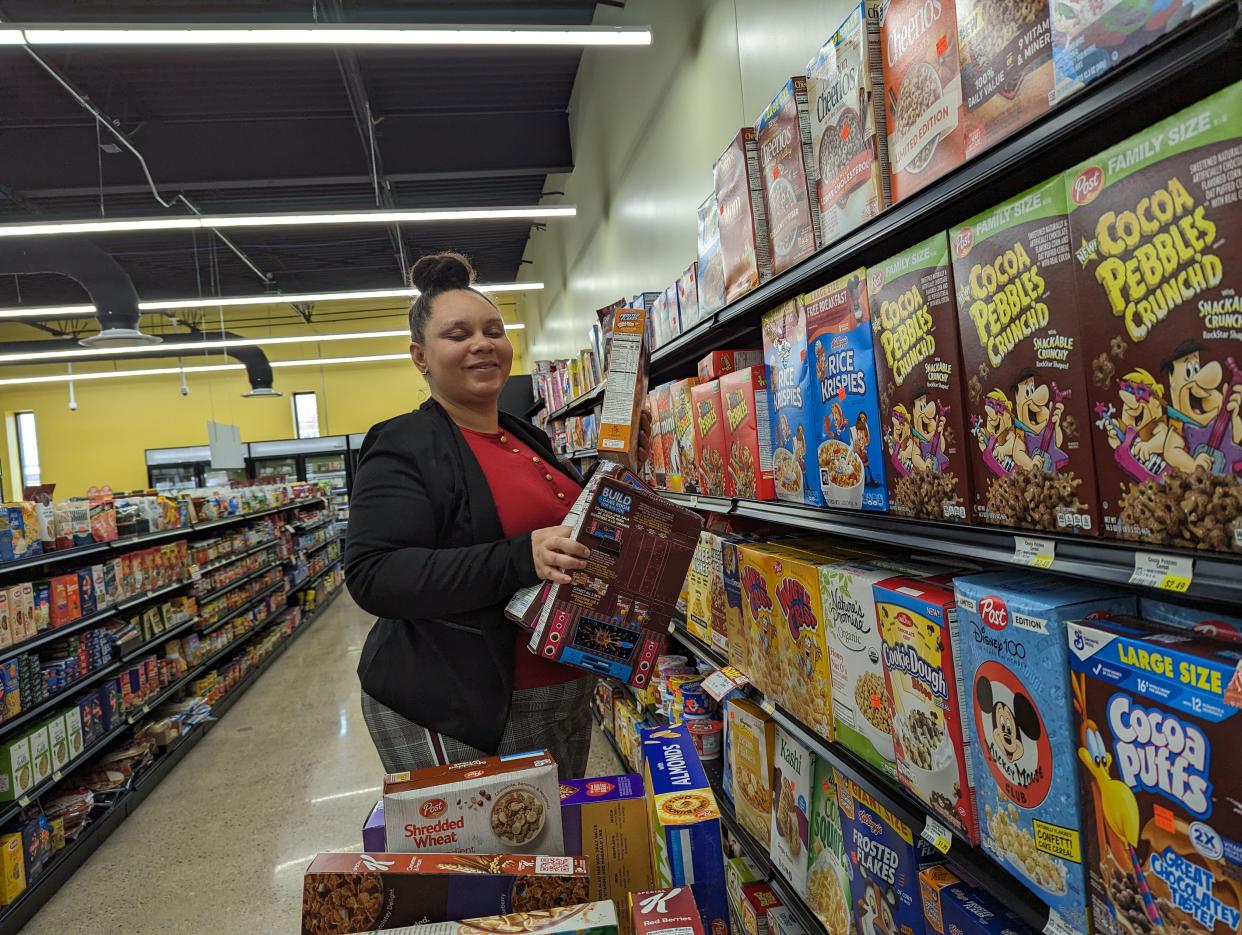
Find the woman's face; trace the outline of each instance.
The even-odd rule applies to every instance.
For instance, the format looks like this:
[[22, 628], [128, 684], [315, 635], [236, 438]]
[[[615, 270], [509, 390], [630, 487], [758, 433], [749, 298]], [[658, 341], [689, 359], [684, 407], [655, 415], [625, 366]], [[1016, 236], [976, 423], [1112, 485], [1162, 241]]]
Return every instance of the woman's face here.
[[431, 316], [424, 330], [424, 343], [411, 342], [411, 357], [417, 366], [426, 373], [433, 392], [455, 401], [471, 403], [496, 401], [510, 373], [513, 353], [500, 313], [488, 300], [473, 292], [462, 289], [443, 293], [434, 299]]

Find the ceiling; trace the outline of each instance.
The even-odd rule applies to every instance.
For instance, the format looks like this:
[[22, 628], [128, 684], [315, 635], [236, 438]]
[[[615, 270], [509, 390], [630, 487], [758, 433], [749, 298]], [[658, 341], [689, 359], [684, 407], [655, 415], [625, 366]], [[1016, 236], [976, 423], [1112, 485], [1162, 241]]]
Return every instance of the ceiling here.
[[[39, 55], [115, 123], [143, 155], [164, 200], [183, 193], [205, 214], [369, 209], [381, 204], [405, 208], [535, 205], [546, 191], [547, 175], [573, 169], [567, 109], [581, 54], [577, 49], [296, 48], [42, 48]], [[183, 205], [165, 208], [154, 198], [136, 158], [97, 133], [96, 121], [21, 48], [0, 48], [0, 220], [154, 216], [189, 213]], [[399, 287], [403, 282], [401, 247], [409, 264], [424, 253], [453, 248], [471, 256], [483, 281], [502, 282], [516, 279], [532, 223], [491, 221], [418, 225], [235, 229], [228, 236], [257, 269], [270, 276], [270, 290], [297, 292]], [[0, 0], [0, 17], [11, 22], [311, 22], [422, 22], [586, 25], [592, 21], [595, 0], [413, 2], [336, 0]], [[262, 278], [213, 234], [176, 231], [93, 237], [126, 268], [143, 299], [266, 292]], [[57, 304], [87, 300], [77, 283], [56, 275], [0, 275], [0, 306]], [[366, 130], [368, 105], [379, 174], [379, 195]]]

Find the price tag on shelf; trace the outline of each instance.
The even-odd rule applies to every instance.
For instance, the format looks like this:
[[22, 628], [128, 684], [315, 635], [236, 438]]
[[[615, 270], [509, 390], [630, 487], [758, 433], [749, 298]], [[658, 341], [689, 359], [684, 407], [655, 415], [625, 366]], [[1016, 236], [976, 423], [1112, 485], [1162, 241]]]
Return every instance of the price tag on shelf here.
[[690, 495], [690, 507], [696, 509], [698, 508], [699, 504], [699, 499], [697, 495]]
[[950, 831], [935, 818], [928, 816], [920, 835], [937, 850], [943, 854], [947, 854], [953, 841]]
[[1046, 569], [1051, 566], [1055, 558], [1055, 542], [1051, 540], [1024, 536], [1015, 536], [1015, 547], [1012, 559], [1014, 563], [1030, 567]]
[[63, 773], [59, 770], [54, 770], [52, 774], [53, 781], [59, 782], [63, 777]]
[[731, 667], [726, 668], [713, 672], [704, 679], [701, 686], [705, 692], [719, 703], [723, 703], [724, 699], [731, 693], [738, 690], [750, 681], [747, 677], [736, 669]]
[[776, 716], [776, 706], [770, 699], [764, 698], [760, 701], [760, 707], [770, 715]]
[[1134, 569], [1128, 581], [1133, 584], [1181, 593], [1188, 591], [1193, 579], [1193, 558], [1183, 556], [1136, 552]]
[[750, 684], [750, 680], [748, 676], [735, 667], [731, 666], [726, 666], [720, 671], [726, 675], [739, 687]]
[[29, 797], [24, 795], [18, 799], [18, 803], [23, 809], [29, 806], [31, 801]]
[[1042, 931], [1046, 935], [1078, 935], [1075, 929], [1065, 922], [1057, 915], [1055, 911], [1050, 911], [1050, 916], [1047, 924]]

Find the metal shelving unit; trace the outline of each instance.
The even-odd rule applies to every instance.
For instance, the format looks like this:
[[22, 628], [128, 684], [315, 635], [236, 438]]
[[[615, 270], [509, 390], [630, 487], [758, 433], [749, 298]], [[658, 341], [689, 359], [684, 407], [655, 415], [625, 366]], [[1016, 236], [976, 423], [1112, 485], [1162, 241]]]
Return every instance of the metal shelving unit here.
[[285, 582], [281, 581], [270, 586], [259, 592], [246, 602], [228, 613], [223, 617], [209, 624], [199, 632], [204, 635], [212, 632], [253, 607], [259, 602], [283, 586]]
[[239, 586], [260, 576], [271, 570], [280, 567], [281, 561], [277, 560], [261, 567], [207, 594], [196, 597], [200, 604], [205, 604], [233, 590]]
[[606, 385], [606, 380], [602, 380], [595, 387], [571, 401], [560, 409], [552, 412], [548, 416], [549, 420], [561, 419], [573, 415], [580, 415], [590, 411], [596, 404], [602, 400]]

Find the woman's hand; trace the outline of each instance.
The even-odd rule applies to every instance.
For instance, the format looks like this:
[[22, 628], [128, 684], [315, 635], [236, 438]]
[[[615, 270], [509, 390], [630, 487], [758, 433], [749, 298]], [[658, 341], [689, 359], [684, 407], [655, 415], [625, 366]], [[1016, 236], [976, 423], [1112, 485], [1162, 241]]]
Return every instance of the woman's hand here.
[[638, 444], [638, 466], [640, 470], [647, 462], [650, 456], [652, 419], [650, 411], [644, 407], [640, 413]]
[[531, 535], [531, 544], [535, 567], [540, 579], [562, 584], [570, 584], [573, 578], [565, 572], [584, 569], [591, 552], [586, 546], [570, 538], [571, 527], [563, 525], [535, 530]]

